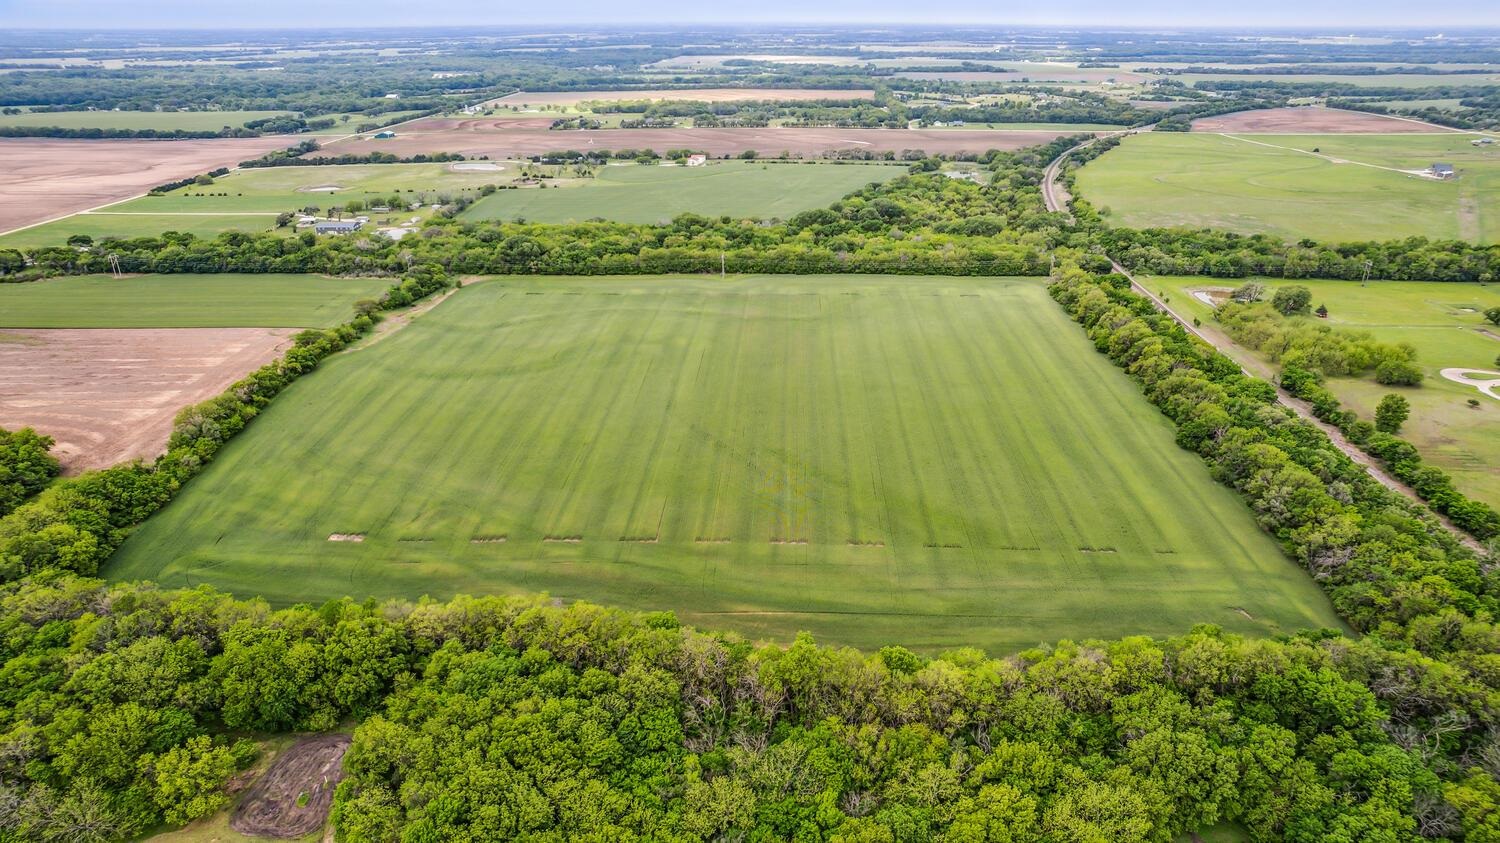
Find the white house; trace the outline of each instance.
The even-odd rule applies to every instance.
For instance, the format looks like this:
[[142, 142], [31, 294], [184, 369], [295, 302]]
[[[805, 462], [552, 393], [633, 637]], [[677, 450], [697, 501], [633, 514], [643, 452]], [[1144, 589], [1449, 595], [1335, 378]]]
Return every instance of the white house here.
[[692, 167], [705, 165], [707, 160], [706, 155], [700, 154], [689, 155], [685, 162], [686, 166]]

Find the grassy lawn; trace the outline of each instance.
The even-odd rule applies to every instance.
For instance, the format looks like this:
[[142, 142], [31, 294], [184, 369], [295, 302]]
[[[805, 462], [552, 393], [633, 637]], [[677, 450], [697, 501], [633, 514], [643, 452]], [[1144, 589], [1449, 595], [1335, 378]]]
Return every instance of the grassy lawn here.
[[524, 219], [537, 222], [560, 223], [600, 217], [623, 222], [656, 223], [686, 212], [715, 216], [786, 218], [805, 210], [826, 206], [869, 183], [888, 180], [907, 173], [907, 167], [898, 165], [716, 161], [700, 167], [669, 167], [653, 165], [604, 166], [597, 170], [597, 178], [576, 180], [557, 189], [505, 190], [480, 200], [464, 214], [467, 219]]
[[[1078, 171], [1079, 193], [1098, 207], [1110, 209], [1110, 222], [1131, 227], [1169, 226], [1216, 227], [1247, 233], [1270, 233], [1290, 239], [1311, 238], [1334, 241], [1400, 238], [1413, 235], [1492, 242], [1500, 240], [1500, 148], [1471, 146], [1474, 136], [1464, 134], [1229, 136], [1206, 133], [1147, 133], [1133, 136]], [[1437, 181], [1392, 170], [1428, 168], [1435, 160], [1455, 164], [1461, 175], [1451, 181]], [[1335, 163], [1310, 152], [1329, 157], [1353, 163]]]
[[[1048, 300], [1041, 279], [752, 277], [506, 278], [471, 285], [394, 335], [333, 358], [282, 396], [168, 507], [133, 534], [106, 569], [109, 577], [184, 585], [206, 583], [283, 604], [352, 594], [355, 598], [541, 591], [636, 609], [671, 609], [692, 624], [784, 639], [804, 628], [835, 642], [870, 647], [896, 642], [928, 650], [970, 644], [1001, 652], [1067, 637], [1179, 633], [1205, 620], [1251, 635], [1338, 623], [1322, 593], [1257, 526], [1237, 496], [1212, 482], [1200, 461], [1175, 446], [1171, 427]], [[358, 534], [363, 541], [329, 541], [333, 534]]]
[[26, 283], [0, 284], [0, 327], [17, 328], [277, 327], [325, 327], [350, 318], [353, 301], [376, 297], [390, 282], [384, 279], [342, 279], [300, 274], [180, 274], [130, 277], [117, 280], [104, 275], [66, 277]]
[[[1417, 445], [1427, 460], [1451, 473], [1462, 492], [1500, 507], [1500, 403], [1483, 395], [1474, 388], [1446, 380], [1438, 373], [1445, 368], [1468, 368], [1499, 371], [1494, 362], [1500, 353], [1500, 341], [1481, 332], [1482, 328], [1500, 336], [1500, 329], [1488, 325], [1479, 312], [1500, 304], [1500, 287], [1493, 285], [1381, 281], [1362, 288], [1356, 281], [1265, 281], [1271, 290], [1286, 284], [1301, 284], [1314, 290], [1313, 304], [1327, 304], [1332, 325], [1368, 331], [1384, 342], [1408, 342], [1418, 350], [1418, 361], [1427, 377], [1419, 388], [1398, 388], [1378, 385], [1372, 378], [1336, 378], [1327, 384], [1347, 406], [1371, 420], [1376, 405], [1384, 394], [1399, 392], [1410, 400], [1413, 414], [1400, 434]], [[1234, 286], [1239, 282], [1221, 279], [1142, 277], [1142, 283], [1168, 293], [1172, 303], [1210, 324], [1213, 308], [1192, 296], [1192, 290]], [[1471, 397], [1481, 402], [1477, 410], [1466, 403]]]
[[69, 112], [26, 112], [16, 115], [0, 115], [0, 127], [25, 126], [38, 126], [72, 128], [181, 130], [188, 131], [217, 131], [226, 126], [239, 128], [249, 121], [291, 113], [283, 111], [213, 111], [191, 112], [109, 111], [73, 111]]

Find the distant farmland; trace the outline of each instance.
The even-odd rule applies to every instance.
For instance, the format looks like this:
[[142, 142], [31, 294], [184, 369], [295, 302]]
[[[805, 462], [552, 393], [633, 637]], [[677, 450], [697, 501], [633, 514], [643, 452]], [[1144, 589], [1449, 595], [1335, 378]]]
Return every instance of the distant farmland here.
[[[1500, 239], [1500, 148], [1471, 146], [1474, 135], [1453, 132], [1391, 135], [1313, 134], [1283, 135], [1231, 135], [1188, 133], [1147, 133], [1126, 138], [1120, 146], [1082, 167], [1077, 174], [1078, 194], [1108, 212], [1107, 222], [1130, 227], [1178, 226], [1222, 228], [1243, 233], [1269, 233], [1289, 239], [1310, 238], [1337, 241], [1384, 239], [1412, 236], [1494, 242]], [[1414, 174], [1438, 161], [1455, 164], [1459, 177], [1444, 182]]]
[[1197, 459], [1176, 447], [1170, 427], [1068, 322], [1037, 280], [809, 277], [792, 278], [503, 279], [474, 284], [389, 338], [333, 358], [282, 396], [164, 511], [133, 535], [109, 565], [108, 576], [178, 585], [206, 583], [287, 603], [336, 597], [539, 591], [636, 608], [673, 609], [691, 623], [783, 638], [805, 628], [831, 641], [871, 646], [893, 641], [930, 650], [963, 644], [1003, 651], [1064, 637], [1178, 633], [1203, 620], [1257, 634], [1338, 623], [1318, 589], [1257, 526], [1233, 493], [1212, 483]]
[[785, 164], [750, 162], [715, 162], [698, 168], [633, 165], [598, 167], [596, 178], [580, 180], [557, 190], [501, 190], [479, 201], [463, 215], [469, 219], [515, 219], [551, 223], [582, 221], [596, 217], [623, 222], [655, 223], [686, 212], [712, 216], [787, 218], [800, 211], [826, 206], [871, 182], [881, 182], [906, 174], [906, 166], [886, 165], [813, 163]]
[[96, 111], [42, 112], [26, 112], [16, 115], [0, 115], [0, 127], [24, 126], [33, 127], [58, 127], [72, 129], [95, 128], [101, 129], [183, 131], [217, 131], [225, 127], [239, 128], [249, 121], [289, 114], [285, 111], [194, 111], [174, 112], [101, 110]]

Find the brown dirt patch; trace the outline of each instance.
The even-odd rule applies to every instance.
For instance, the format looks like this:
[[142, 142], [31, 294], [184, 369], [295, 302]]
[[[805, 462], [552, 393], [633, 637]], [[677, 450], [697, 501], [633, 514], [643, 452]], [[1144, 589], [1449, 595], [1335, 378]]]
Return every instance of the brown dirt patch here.
[[138, 195], [160, 184], [196, 175], [291, 145], [286, 137], [169, 141], [0, 138], [0, 233]]
[[866, 89], [854, 90], [725, 88], [706, 88], [702, 89], [680, 89], [544, 92], [520, 92], [491, 101], [485, 105], [516, 106], [571, 106], [588, 101], [638, 101], [645, 100], [664, 101], [668, 100], [706, 102], [845, 100], [874, 98], [874, 91]]
[[1203, 118], [1193, 121], [1192, 132], [1294, 134], [1311, 133], [1428, 133], [1450, 131], [1441, 127], [1421, 122], [1361, 112], [1313, 106], [1248, 111]]
[[172, 329], [8, 329], [0, 346], [0, 427], [13, 428], [29, 426], [58, 440], [53, 451], [69, 474], [104, 467], [126, 460], [153, 457], [164, 450], [175, 415], [182, 407], [212, 397], [286, 348], [297, 328], [176, 328]]
[[[321, 735], [303, 739], [284, 751], [252, 787], [237, 807], [230, 821], [231, 829], [243, 834], [279, 838], [296, 838], [310, 834], [324, 825], [330, 808], [334, 789], [342, 777], [342, 759], [351, 742], [349, 735]], [[305, 804], [298, 806], [297, 801], [306, 793]]]
[[585, 130], [551, 131], [544, 128], [517, 126], [517, 121], [488, 117], [484, 118], [430, 118], [409, 124], [392, 139], [377, 141], [352, 137], [324, 146], [333, 153], [365, 153], [377, 150], [405, 156], [440, 151], [495, 158], [521, 157], [566, 150], [654, 149], [659, 152], [676, 148], [690, 148], [716, 155], [736, 154], [751, 149], [766, 155], [777, 155], [784, 151], [812, 157], [836, 150], [858, 149], [875, 152], [917, 149], [932, 153], [984, 152], [991, 149], [1010, 150], [1042, 144], [1069, 132], [1010, 130], [933, 130], [802, 128], [702, 128]]

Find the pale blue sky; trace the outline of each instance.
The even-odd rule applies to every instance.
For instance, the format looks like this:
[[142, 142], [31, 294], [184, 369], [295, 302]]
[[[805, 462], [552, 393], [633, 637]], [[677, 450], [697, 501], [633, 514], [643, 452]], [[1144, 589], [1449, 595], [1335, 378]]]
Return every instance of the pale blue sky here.
[[448, 1], [433, 3], [399, 0], [0, 0], [0, 27], [91, 28], [203, 28], [236, 27], [271, 28], [454, 25], [664, 23], [808, 22], [853, 23], [869, 22], [1029, 24], [1061, 24], [1085, 27], [1116, 25], [1329, 27], [1346, 28], [1403, 26], [1438, 32], [1448, 27], [1500, 27], [1500, 4], [1471, 0], [1431, 0], [1421, 3], [1398, 0], [1264, 0], [1250, 4], [1195, 0], [1053, 0], [824, 0], [818, 3], [770, 0], [747, 3], [717, 3], [581, 0], [565, 3]]

